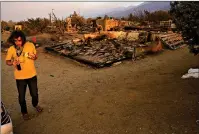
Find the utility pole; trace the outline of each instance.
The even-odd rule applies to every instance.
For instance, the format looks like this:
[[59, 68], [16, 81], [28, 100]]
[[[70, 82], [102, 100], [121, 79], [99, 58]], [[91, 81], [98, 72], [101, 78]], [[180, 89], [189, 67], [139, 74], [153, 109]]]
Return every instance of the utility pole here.
[[54, 24], [53, 20], [54, 22], [53, 11], [55, 9], [52, 9], [52, 15], [51, 13], [52, 21], [52, 28], [53, 26], [53, 22]]
[[49, 13], [50, 25], [52, 25], [52, 22], [51, 15], [52, 17], [51, 13]]

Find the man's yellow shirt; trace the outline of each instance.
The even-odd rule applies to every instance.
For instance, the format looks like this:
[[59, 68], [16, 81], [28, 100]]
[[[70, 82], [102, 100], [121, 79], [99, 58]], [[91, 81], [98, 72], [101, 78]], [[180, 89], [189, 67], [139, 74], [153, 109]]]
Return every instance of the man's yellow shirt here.
[[[36, 76], [36, 71], [34, 63], [34, 60], [30, 59], [27, 57], [27, 53], [32, 53], [36, 54], [36, 50], [34, 44], [30, 42], [26, 42], [24, 45], [22, 53], [20, 57], [19, 58], [20, 63], [21, 67], [21, 70], [17, 70], [14, 66], [14, 73], [15, 79], [26, 79], [31, 78], [35, 76]], [[6, 60], [13, 60], [17, 58], [16, 50], [14, 46], [12, 46], [8, 49], [7, 53]]]

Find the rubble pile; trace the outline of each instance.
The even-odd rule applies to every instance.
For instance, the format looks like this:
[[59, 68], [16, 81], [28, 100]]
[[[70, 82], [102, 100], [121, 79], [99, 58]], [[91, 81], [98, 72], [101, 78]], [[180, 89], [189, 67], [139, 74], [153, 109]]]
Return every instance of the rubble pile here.
[[94, 30], [92, 26], [87, 24], [88, 25], [84, 25], [80, 27], [79, 32], [84, 33], [90, 33], [94, 31]]
[[99, 39], [89, 39], [88, 41], [84, 42], [79, 41], [74, 44], [70, 41], [49, 47], [44, 48], [49, 51], [53, 51], [62, 55], [69, 57], [78, 61], [92, 65], [96, 67], [100, 67], [109, 66], [116, 62], [126, 59], [133, 58], [137, 57], [135, 52], [136, 52], [135, 48], [139, 47], [143, 47], [143, 45], [142, 45], [137, 42], [127, 42], [126, 40], [122, 40], [108, 39], [103, 39], [99, 41]]
[[182, 38], [181, 34], [175, 33], [170, 33], [166, 34], [160, 34], [159, 36], [164, 45], [173, 50], [174, 50], [180, 47], [184, 44], [183, 38]]
[[115, 63], [125, 59], [131, 59], [133, 60], [137, 58], [146, 54], [151, 54], [163, 51], [163, 45], [164, 45], [173, 50], [179, 48], [183, 43], [183, 39], [181, 35], [177, 33], [163, 33], [155, 32], [137, 31], [125, 32], [119, 31], [121, 32], [108, 32], [100, 33], [93, 33], [85, 34], [81, 37], [74, 38], [70, 40], [66, 40], [61, 43], [55, 43], [54, 45], [44, 48], [48, 51], [51, 51], [78, 61], [91, 65], [98, 68], [109, 66]]

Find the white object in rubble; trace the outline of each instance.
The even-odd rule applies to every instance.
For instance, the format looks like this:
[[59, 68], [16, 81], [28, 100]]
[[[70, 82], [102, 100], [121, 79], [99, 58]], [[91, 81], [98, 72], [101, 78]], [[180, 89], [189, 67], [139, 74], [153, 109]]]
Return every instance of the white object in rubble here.
[[188, 70], [188, 73], [199, 73], [199, 69], [195, 69], [191, 68]]
[[191, 68], [187, 71], [189, 72], [181, 77], [182, 79], [189, 78], [199, 78], [199, 69], [195, 69]]

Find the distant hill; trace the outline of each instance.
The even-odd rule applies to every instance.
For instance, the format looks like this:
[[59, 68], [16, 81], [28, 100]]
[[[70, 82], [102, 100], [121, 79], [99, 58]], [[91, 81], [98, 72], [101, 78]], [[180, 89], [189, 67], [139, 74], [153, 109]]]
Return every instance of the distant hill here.
[[127, 17], [130, 13], [134, 13], [133, 14], [137, 12], [138, 11], [142, 11], [146, 10], [150, 12], [153, 12], [159, 10], [169, 10], [170, 8], [170, 2], [168, 1], [164, 2], [145, 2], [137, 6], [130, 6], [126, 8], [124, 6], [122, 9], [122, 7], [115, 9], [112, 10], [112, 11], [105, 13], [99, 16], [105, 17], [104, 16], [105, 14], [109, 16], [116, 17], [124, 17], [122, 16]]
[[127, 10], [127, 8], [125, 7], [114, 7], [116, 8], [111, 8], [101, 11], [101, 8], [98, 12], [98, 9], [95, 14], [94, 13], [93, 17], [98, 17], [99, 16], [104, 17], [108, 12], [109, 16], [120, 13], [121, 12], [123, 12]]
[[[135, 6], [128, 6], [130, 7], [125, 7], [127, 8], [123, 7], [118, 8], [120, 9], [116, 8], [113, 10], [109, 12], [104, 14], [105, 16], [105, 14], [109, 16], [116, 17], [126, 16], [126, 11], [131, 10], [137, 7]], [[102, 17], [103, 17], [103, 16], [102, 15]]]

